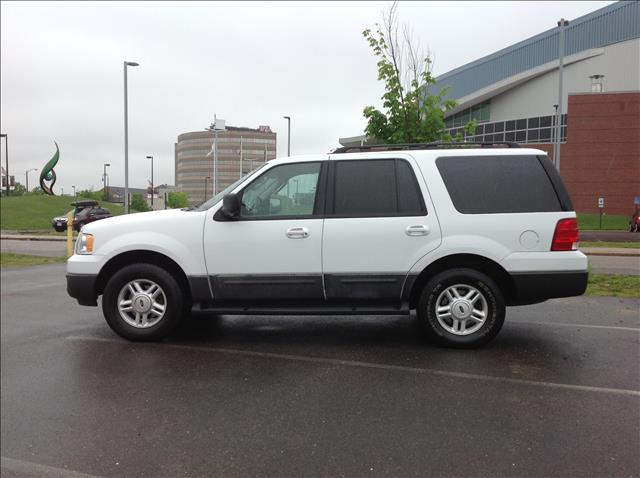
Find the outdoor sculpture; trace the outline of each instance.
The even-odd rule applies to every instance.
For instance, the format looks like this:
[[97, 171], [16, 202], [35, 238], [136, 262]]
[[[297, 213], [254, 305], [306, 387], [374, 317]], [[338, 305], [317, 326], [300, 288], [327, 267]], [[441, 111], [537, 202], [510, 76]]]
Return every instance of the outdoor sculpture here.
[[[40, 185], [42, 189], [46, 194], [51, 195], [56, 195], [53, 191], [53, 187], [56, 181], [56, 174], [54, 168], [57, 163], [59, 159], [59, 149], [57, 143], [54, 141], [56, 147], [56, 151], [53, 156], [46, 164], [43, 168], [40, 175]], [[50, 181], [49, 185], [46, 184], [45, 181]]]

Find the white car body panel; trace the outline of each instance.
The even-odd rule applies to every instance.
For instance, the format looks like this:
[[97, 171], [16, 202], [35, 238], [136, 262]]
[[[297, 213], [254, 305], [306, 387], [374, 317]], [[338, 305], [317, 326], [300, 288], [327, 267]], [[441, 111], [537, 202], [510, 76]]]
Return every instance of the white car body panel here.
[[[533, 149], [487, 148], [483, 149], [450, 149], [411, 151], [389, 151], [333, 155], [321, 154], [271, 160], [251, 181], [270, 169], [281, 164], [311, 161], [337, 161], [351, 159], [394, 158], [406, 159], [413, 168], [428, 214], [419, 216], [284, 219], [229, 221], [216, 221], [213, 216], [222, 207], [220, 202], [206, 211], [169, 210], [119, 216], [90, 223], [82, 231], [94, 235], [94, 254], [74, 255], [69, 259], [67, 269], [70, 274], [96, 275], [110, 259], [122, 253], [137, 250], [153, 251], [167, 256], [179, 265], [187, 277], [210, 277], [220, 275], [253, 275], [392, 274], [417, 275], [435, 261], [452, 255], [472, 254], [488, 258], [512, 273], [567, 271], [587, 271], [587, 258], [579, 251], [550, 252], [551, 244], [556, 224], [560, 219], [575, 218], [574, 211], [506, 214], [462, 214], [456, 210], [436, 164], [436, 158], [447, 156], [546, 155], [543, 151]], [[305, 227], [309, 234], [305, 239], [291, 239], [286, 236], [287, 229]], [[425, 226], [429, 232], [423, 236], [408, 236], [405, 231], [408, 226]], [[234, 193], [243, 190], [247, 181], [235, 187]], [[482, 185], [478, 185], [478, 194], [482, 194]]]

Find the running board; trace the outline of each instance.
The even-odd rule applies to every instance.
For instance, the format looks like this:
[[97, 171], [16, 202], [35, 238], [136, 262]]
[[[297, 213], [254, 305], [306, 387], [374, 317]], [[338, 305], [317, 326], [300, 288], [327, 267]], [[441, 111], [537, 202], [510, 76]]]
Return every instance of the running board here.
[[331, 305], [323, 306], [309, 306], [305, 307], [295, 306], [288, 307], [280, 305], [279, 306], [259, 305], [238, 306], [222, 305], [209, 302], [205, 302], [197, 305], [195, 310], [231, 315], [400, 315], [409, 314], [410, 310], [408, 302], [404, 302], [400, 305], [394, 306], [390, 305], [370, 306], [335, 306]]

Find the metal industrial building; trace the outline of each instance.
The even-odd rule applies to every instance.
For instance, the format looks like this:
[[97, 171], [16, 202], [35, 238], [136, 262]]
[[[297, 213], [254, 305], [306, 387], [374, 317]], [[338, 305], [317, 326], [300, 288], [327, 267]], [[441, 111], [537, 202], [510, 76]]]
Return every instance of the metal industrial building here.
[[[620, 1], [573, 20], [565, 28], [560, 171], [569, 189], [577, 211], [593, 212], [597, 210], [598, 198], [605, 198], [605, 211], [612, 214], [626, 214], [632, 212], [634, 197], [640, 195], [640, 2]], [[463, 132], [462, 126], [474, 118], [477, 123], [475, 133], [466, 137], [470, 141], [514, 141], [520, 143], [532, 143], [548, 152], [553, 160], [554, 125], [558, 94], [559, 72], [559, 26], [438, 76], [434, 91], [446, 86], [448, 98], [457, 99], [458, 106], [446, 114], [446, 125], [452, 133]], [[367, 140], [363, 135], [339, 140], [346, 147]]]
[[[276, 157], [276, 133], [272, 132], [269, 126], [261, 126], [257, 129], [241, 127], [227, 126], [217, 132], [212, 129], [180, 134], [175, 145], [175, 173], [176, 189], [186, 193], [192, 203], [200, 203], [222, 190], [262, 163]], [[217, 145], [215, 156], [213, 146], [215, 137]], [[214, 169], [214, 155], [217, 165]], [[218, 176], [216, 181], [216, 171]]]

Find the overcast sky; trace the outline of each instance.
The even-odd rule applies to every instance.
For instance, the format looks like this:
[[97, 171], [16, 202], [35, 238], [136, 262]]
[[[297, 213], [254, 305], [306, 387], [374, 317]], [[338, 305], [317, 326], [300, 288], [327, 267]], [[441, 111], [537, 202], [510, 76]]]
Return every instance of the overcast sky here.
[[[151, 171], [146, 155], [155, 155], [155, 184], [174, 183], [174, 143], [179, 133], [203, 129], [213, 121], [214, 112], [229, 125], [255, 127], [268, 124], [278, 135], [278, 155], [286, 155], [286, 114], [292, 117], [292, 154], [327, 152], [338, 145], [338, 137], [360, 135], [365, 125], [361, 111], [368, 104], [379, 105], [383, 87], [377, 80], [376, 62], [361, 32], [379, 22], [388, 2], [255, 2], [141, 2], [34, 2], [1, 2], [1, 130], [9, 135], [9, 169], [23, 185], [25, 169], [43, 166], [53, 153], [55, 139], [61, 148], [55, 191], [71, 192], [71, 187], [101, 189], [102, 163], [110, 163], [111, 185], [124, 185], [123, 124], [123, 59], [140, 62], [140, 67], [129, 69], [129, 139], [130, 187], [145, 187]], [[560, 17], [573, 19], [613, 2], [399, 2], [399, 19], [410, 26], [424, 47], [433, 52], [437, 75], [553, 27]], [[31, 173], [30, 186], [37, 185], [37, 174]]]

